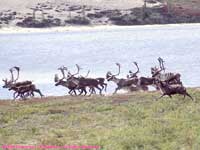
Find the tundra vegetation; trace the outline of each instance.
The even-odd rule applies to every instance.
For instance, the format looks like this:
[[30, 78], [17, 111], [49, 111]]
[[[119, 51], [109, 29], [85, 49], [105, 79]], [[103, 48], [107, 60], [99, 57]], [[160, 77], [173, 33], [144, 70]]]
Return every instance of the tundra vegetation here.
[[56, 145], [60, 146], [67, 145], [100, 145], [102, 150], [159, 150], [196, 150], [200, 148], [200, 98], [200, 89], [197, 88], [193, 89], [188, 89], [188, 90], [196, 101], [192, 101], [187, 97], [183, 100], [183, 96], [175, 95], [171, 100], [169, 97], [165, 97], [156, 101], [154, 100], [161, 94], [157, 92], [137, 92], [120, 95], [106, 96], [103, 97], [98, 95], [89, 97], [80, 96], [74, 97], [69, 96], [61, 97], [51, 97], [40, 99], [32, 99], [28, 101], [14, 101], [8, 100], [0, 102], [0, 145], [7, 144], [36, 145], [44, 144], [49, 145]]
[[[102, 0], [102, 3], [97, 3], [92, 5], [84, 0], [78, 3], [74, 3], [67, 1], [57, 0], [56, 2], [52, 0], [47, 1], [43, 1], [30, 5], [30, 4], [24, 8], [18, 4], [18, 9], [14, 10], [8, 6], [4, 9], [0, 10], [0, 26], [5, 27], [10, 26], [14, 26], [36, 28], [40, 28], [60, 26], [79, 25], [89, 26], [90, 25], [137, 25], [154, 24], [187, 23], [200, 23], [200, 2], [197, 0], [141, 0], [140, 5], [136, 5], [139, 0], [137, 2], [133, 2], [129, 5], [125, 3], [118, 2], [116, 7], [115, 1]], [[0, 3], [0, 6], [4, 8], [6, 6], [4, 3]]]

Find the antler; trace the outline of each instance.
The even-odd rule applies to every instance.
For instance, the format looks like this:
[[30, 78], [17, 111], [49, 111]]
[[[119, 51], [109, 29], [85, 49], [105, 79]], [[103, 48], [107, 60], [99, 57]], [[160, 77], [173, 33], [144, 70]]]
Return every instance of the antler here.
[[137, 68], [137, 70], [134, 74], [133, 72], [133, 76], [137, 76], [137, 75], [139, 72], [139, 68], [137, 62], [133, 62]]
[[160, 67], [160, 69], [165, 71], [164, 62], [164, 61], [160, 56], [158, 59]]
[[155, 67], [150, 69], [152, 70], [152, 77], [155, 77], [164, 69], [161, 67], [160, 71], [159, 68]]
[[76, 63], [77, 71], [74, 75], [73, 73], [72, 76], [74, 76], [78, 74], [79, 74], [80, 70], [81, 69], [83, 69], [77, 64]]
[[121, 65], [118, 63], [115, 64], [118, 66], [118, 73], [115, 75], [112, 76], [117, 76], [121, 73], [120, 72]]
[[15, 82], [19, 79], [19, 75], [20, 67], [15, 66], [13, 67], [17, 72], [17, 78], [13, 81]]
[[87, 78], [90, 72], [90, 71], [89, 69], [85, 77], [86, 78]]
[[9, 69], [9, 70], [11, 74], [11, 82], [14, 82], [14, 77], [13, 72], [13, 68]]
[[[11, 74], [11, 82], [15, 82], [19, 79], [19, 75], [20, 67], [15, 66], [9, 69], [9, 70]], [[17, 76], [15, 80], [14, 78], [14, 73], [13, 75], [14, 68], [17, 72]]]
[[69, 70], [68, 69], [67, 67], [63, 66], [59, 67], [58, 70], [60, 70], [63, 76], [64, 77], [60, 80], [62, 80], [66, 78], [64, 70], [65, 71]]
[[54, 82], [58, 82], [59, 80], [58, 74], [55, 74], [54, 78]]

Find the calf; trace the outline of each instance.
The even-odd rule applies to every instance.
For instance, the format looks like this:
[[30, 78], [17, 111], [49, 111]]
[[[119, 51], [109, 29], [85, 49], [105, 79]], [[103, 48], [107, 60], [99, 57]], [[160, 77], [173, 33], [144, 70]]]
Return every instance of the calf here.
[[170, 97], [171, 99], [172, 97], [172, 95], [179, 94], [184, 96], [185, 99], [185, 96], [187, 96], [191, 98], [193, 100], [192, 96], [187, 92], [185, 87], [183, 85], [179, 84], [170, 85], [166, 82], [162, 81], [156, 81], [156, 83], [160, 89], [162, 93], [162, 95], [157, 99], [159, 99], [166, 95]]

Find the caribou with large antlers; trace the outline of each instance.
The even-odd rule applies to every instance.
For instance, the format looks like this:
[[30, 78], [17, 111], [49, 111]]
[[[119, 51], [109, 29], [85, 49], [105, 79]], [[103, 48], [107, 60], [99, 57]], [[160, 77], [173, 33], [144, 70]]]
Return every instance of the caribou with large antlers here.
[[116, 83], [117, 86], [114, 93], [113, 94], [117, 93], [117, 91], [124, 88], [128, 88], [131, 89], [131, 87], [134, 87], [134, 89], [136, 84], [137, 86], [138, 79], [136, 78], [132, 78], [124, 79], [122, 78], [120, 79], [115, 76], [117, 76], [121, 73], [120, 72], [121, 65], [118, 63], [115, 64], [118, 66], [118, 73], [113, 75], [110, 71], [107, 72], [106, 77], [107, 81], [114, 81], [112, 82]]
[[[100, 88], [99, 87], [100, 84], [102, 84], [102, 79], [97, 79], [82, 77], [83, 76], [76, 78], [78, 77], [73, 76], [75, 75], [68, 74], [68, 80], [70, 80], [78, 85], [78, 87], [89, 87], [90, 91], [90, 96], [92, 93], [96, 93], [95, 90], [95, 88], [99, 90], [99, 94], [101, 95], [102, 93], [102, 89]], [[79, 71], [75, 74], [78, 74], [80, 69], [79, 65], [76, 65], [78, 70]]]
[[136, 67], [137, 67], [137, 71], [134, 73], [131, 71], [128, 72], [131, 74], [126, 77], [131, 78], [138, 79], [137, 86], [138, 87], [143, 90], [146, 91], [148, 91], [148, 87], [149, 85], [153, 85], [154, 81], [153, 83], [154, 79], [145, 77], [138, 77], [138, 75], [136, 74], [138, 74], [140, 70], [139, 71], [139, 67], [137, 63], [138, 62], [133, 62]]
[[65, 71], [69, 70], [66, 68], [68, 67], [64, 67], [64, 66], [57, 69], [60, 70], [63, 76], [60, 80], [58, 76], [56, 73], [54, 80], [56, 82], [55, 86], [59, 86], [60, 85], [68, 88], [69, 90], [68, 94], [69, 93], [71, 95], [73, 95], [73, 92], [76, 96], [77, 95], [76, 90], [81, 90], [80, 94], [78, 95], [80, 95], [84, 92], [86, 96], [87, 92], [85, 87], [82, 87], [77, 84], [79, 83], [77, 83], [72, 80], [69, 79], [72, 77], [73, 75], [73, 77], [79, 73], [80, 68], [77, 64], [76, 66], [78, 70], [77, 73], [73, 74], [72, 75], [69, 71], [68, 74], [68, 75], [66, 78]]
[[[105, 90], [105, 93], [107, 88], [107, 83], [105, 83], [105, 78], [100, 77], [96, 78], [88, 78], [88, 76], [90, 72], [90, 70], [88, 70], [87, 75], [85, 77], [81, 76], [78, 78], [92, 79], [97, 80], [98, 84], [101, 88], [101, 91]], [[93, 93], [96, 93], [95, 90], [96, 89], [90, 89], [95, 92]]]
[[152, 68], [151, 69], [152, 77], [159, 80], [168, 82], [170, 84], [182, 84], [181, 79], [180, 80], [181, 75], [178, 73], [170, 73], [172, 72], [166, 73], [162, 73], [162, 71], [165, 71], [164, 63], [163, 59], [159, 57], [158, 59], [159, 63], [160, 69], [156, 67]]
[[[43, 95], [39, 89], [38, 90], [34, 84], [32, 84], [32, 81], [17, 82], [19, 78], [19, 74], [20, 68], [16, 66], [9, 69], [9, 70], [11, 74], [11, 78], [10, 80], [4, 79], [3, 80], [4, 83], [3, 88], [9, 88], [7, 89], [15, 91], [13, 95], [14, 100], [15, 99], [20, 96], [20, 98], [24, 99], [28, 97], [29, 96], [34, 96], [34, 92], [38, 93], [42, 98]], [[13, 71], [17, 71], [17, 76], [15, 80], [14, 76]], [[17, 93], [17, 97], [16, 95]]]
[[137, 67], [137, 70], [134, 74], [130, 69], [129, 74], [131, 74], [126, 77], [130, 78], [137, 78], [138, 76], [137, 75], [139, 72], [139, 68], [137, 62], [133, 62], [136, 67]]
[[[70, 90], [69, 93], [71, 96], [74, 93], [76, 96], [77, 94], [76, 90], [80, 91], [79, 95], [81, 95], [84, 91], [84, 95], [88, 94], [87, 93], [86, 89], [88, 86], [90, 94], [96, 93], [95, 89], [98, 89], [100, 94], [102, 94], [102, 91], [104, 88], [106, 92], [107, 85], [104, 78], [88, 78], [88, 76], [90, 72], [90, 69], [87, 73], [86, 76], [82, 76], [76, 77], [79, 73], [82, 68], [77, 64], [76, 63], [77, 72], [73, 74], [69, 71], [68, 70], [68, 68], [63, 66], [57, 69], [60, 70], [63, 77], [60, 80], [57, 74], [55, 75], [54, 80], [56, 82], [55, 86], [61, 85], [62, 86], [66, 87]], [[68, 71], [68, 73], [66, 78], [65, 71], [67, 71]]]

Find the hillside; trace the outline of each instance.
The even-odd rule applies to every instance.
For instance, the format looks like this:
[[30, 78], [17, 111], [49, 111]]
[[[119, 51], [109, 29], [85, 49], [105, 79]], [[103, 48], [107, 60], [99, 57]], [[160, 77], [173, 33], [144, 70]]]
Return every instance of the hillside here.
[[143, 0], [126, 0], [126, 2], [122, 2], [122, 0], [28, 0], [30, 1], [24, 0], [1, 0], [0, 3], [0, 10], [7, 9], [12, 9], [16, 11], [25, 11], [23, 10], [34, 6], [38, 4], [39, 3], [53, 3], [59, 5], [59, 4], [68, 3], [72, 5], [85, 5], [97, 7], [103, 8], [116, 9], [126, 9], [130, 8], [139, 7], [143, 5]]
[[81, 25], [87, 26], [110, 25], [136, 25], [157, 24], [192, 23], [200, 23], [200, 2], [196, 0], [168, 0], [167, 3], [162, 0], [150, 0], [144, 8], [144, 0], [128, 0], [124, 1], [120, 0], [59, 0], [37, 0], [33, 1], [21, 0], [0, 0], [0, 27], [15, 27], [38, 28], [42, 28], [62, 26], [74, 26]]
[[119, 95], [102, 97], [98, 96], [86, 97], [55, 97], [45, 98], [41, 100], [36, 99], [18, 102], [6, 101], [0, 101], [0, 145], [7, 144], [36, 145], [55, 145], [59, 146], [68, 145], [100, 145], [102, 150], [186, 150], [197, 150], [200, 146], [200, 104], [200, 93], [199, 89], [189, 89], [189, 93], [197, 100], [194, 102], [187, 98], [185, 100], [180, 96], [174, 96], [173, 99], [165, 98], [155, 101], [155, 98], [161, 94], [153, 92], [145, 93], [141, 92], [123, 95]]

